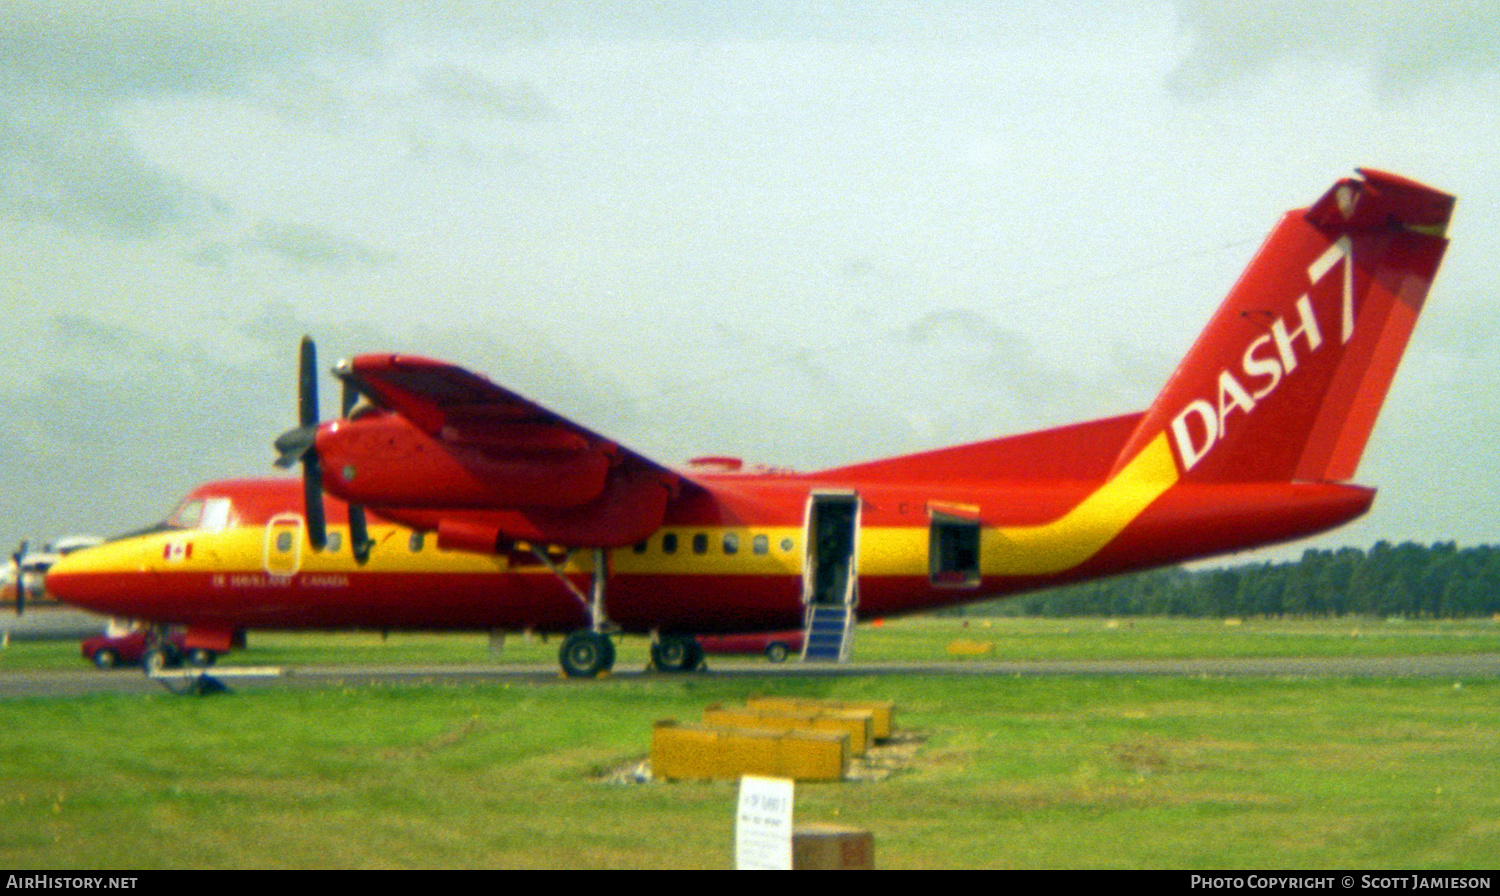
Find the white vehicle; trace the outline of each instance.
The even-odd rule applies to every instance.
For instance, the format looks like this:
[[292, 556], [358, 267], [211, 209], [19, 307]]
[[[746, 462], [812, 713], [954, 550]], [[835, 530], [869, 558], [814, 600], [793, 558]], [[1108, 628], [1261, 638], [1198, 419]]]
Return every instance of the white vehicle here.
[[0, 583], [0, 591], [7, 602], [17, 601], [16, 582], [18, 564], [21, 571], [25, 588], [25, 599], [32, 600], [43, 597], [45, 576], [50, 567], [61, 557], [78, 550], [97, 545], [104, 541], [101, 537], [90, 535], [73, 535], [58, 538], [44, 544], [42, 548], [29, 550], [24, 542], [6, 565]]

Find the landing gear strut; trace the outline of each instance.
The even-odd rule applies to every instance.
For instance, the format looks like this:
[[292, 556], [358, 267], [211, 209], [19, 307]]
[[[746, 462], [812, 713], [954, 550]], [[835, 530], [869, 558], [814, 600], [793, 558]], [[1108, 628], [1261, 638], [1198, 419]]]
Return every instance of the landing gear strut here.
[[604, 548], [593, 548], [593, 571], [591, 594], [585, 595], [564, 574], [543, 549], [533, 546], [533, 554], [554, 573], [584, 606], [590, 620], [590, 629], [571, 633], [564, 641], [559, 654], [562, 670], [567, 677], [598, 677], [612, 670], [615, 659], [615, 647], [605, 630], [609, 627], [605, 609], [605, 586], [608, 575], [608, 555]]

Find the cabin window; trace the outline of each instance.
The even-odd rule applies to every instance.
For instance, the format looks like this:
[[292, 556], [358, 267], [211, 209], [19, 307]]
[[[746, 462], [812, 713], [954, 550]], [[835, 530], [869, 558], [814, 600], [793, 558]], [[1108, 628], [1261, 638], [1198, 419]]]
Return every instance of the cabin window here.
[[341, 544], [341, 533], [337, 532], [328, 532], [326, 538], [326, 550], [330, 552], [335, 552], [339, 551]]
[[708, 548], [708, 537], [706, 533], [695, 533], [692, 540], [692, 549], [695, 554], [703, 554], [707, 552]]
[[278, 533], [276, 543], [277, 550], [281, 552], [286, 552], [291, 550], [293, 546], [293, 534], [289, 531], [283, 530]]
[[722, 543], [723, 551], [726, 555], [732, 555], [737, 553], [739, 548], [739, 536], [735, 533], [729, 532], [724, 534]]
[[931, 523], [929, 548], [930, 576], [933, 584], [966, 587], [976, 587], [980, 581], [979, 551], [980, 547], [980, 523], [976, 520], [967, 520], [935, 513]]
[[662, 549], [665, 554], [674, 554], [678, 546], [678, 537], [676, 533], [664, 533], [662, 540]]
[[423, 549], [424, 543], [423, 533], [419, 532], [414, 532], [410, 535], [409, 542], [409, 550], [414, 553], [419, 552]]
[[643, 554], [647, 551], [648, 545], [648, 541], [643, 540], [634, 544], [632, 548], [633, 553], [639, 555]]
[[752, 542], [753, 553], [757, 555], [764, 555], [768, 553], [769, 547], [769, 540], [767, 535], [763, 534], [754, 535]]
[[784, 552], [791, 553], [794, 548], [794, 541], [790, 538], [783, 538], [780, 543], [780, 549]]

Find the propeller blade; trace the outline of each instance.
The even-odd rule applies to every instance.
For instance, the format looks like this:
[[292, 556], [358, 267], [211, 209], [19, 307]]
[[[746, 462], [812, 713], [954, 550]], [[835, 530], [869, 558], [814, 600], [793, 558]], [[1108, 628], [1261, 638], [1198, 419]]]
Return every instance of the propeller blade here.
[[[350, 504], [348, 508], [348, 516], [351, 546], [356, 561], [362, 565], [368, 560], [372, 546], [368, 533], [368, 524], [363, 506]], [[347, 376], [342, 377], [341, 407], [343, 416], [347, 419], [359, 399], [360, 395], [352, 380]]]
[[368, 560], [373, 545], [369, 538], [367, 522], [364, 507], [357, 505], [349, 505], [348, 512], [351, 545], [356, 562], [362, 564]]
[[360, 396], [359, 391], [347, 376], [341, 379], [341, 412], [343, 417], [348, 418]]
[[301, 340], [299, 354], [299, 426], [304, 427], [315, 427], [319, 421], [316, 357], [316, 348], [311, 336], [305, 336]]
[[317, 430], [316, 426], [299, 426], [278, 436], [274, 443], [278, 456], [275, 465], [282, 468], [289, 468], [299, 461], [304, 459], [313, 449]]
[[299, 348], [298, 393], [298, 427], [284, 433], [275, 440], [275, 446], [279, 454], [276, 464], [285, 468], [300, 460], [303, 466], [304, 492], [304, 516], [309, 542], [315, 550], [323, 550], [327, 543], [326, 517], [322, 495], [322, 474], [320, 461], [316, 451], [315, 442], [319, 418], [316, 355], [315, 344], [310, 336], [303, 336]]
[[327, 533], [325, 512], [322, 496], [322, 479], [320, 462], [315, 451], [310, 451], [303, 459], [305, 515], [308, 539], [314, 549], [322, 551], [327, 543]]
[[15, 568], [16, 614], [19, 618], [24, 613], [26, 593], [25, 579], [22, 568], [22, 560], [28, 552], [29, 542], [22, 541], [13, 556]]

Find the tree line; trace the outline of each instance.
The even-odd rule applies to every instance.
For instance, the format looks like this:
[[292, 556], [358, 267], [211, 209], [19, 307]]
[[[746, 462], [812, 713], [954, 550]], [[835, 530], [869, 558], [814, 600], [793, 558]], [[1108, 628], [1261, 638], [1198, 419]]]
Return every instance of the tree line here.
[[1226, 568], [1193, 570], [1173, 567], [1064, 586], [1020, 597], [975, 604], [959, 612], [969, 615], [1038, 616], [1174, 616], [1220, 618], [1270, 616], [1319, 617], [1353, 615], [1418, 618], [1458, 618], [1500, 615], [1500, 546], [1482, 546], [1459, 549], [1453, 541], [1425, 545], [1379, 541], [1368, 552], [1358, 548], [1305, 551], [1300, 561], [1277, 563], [1264, 562]]

